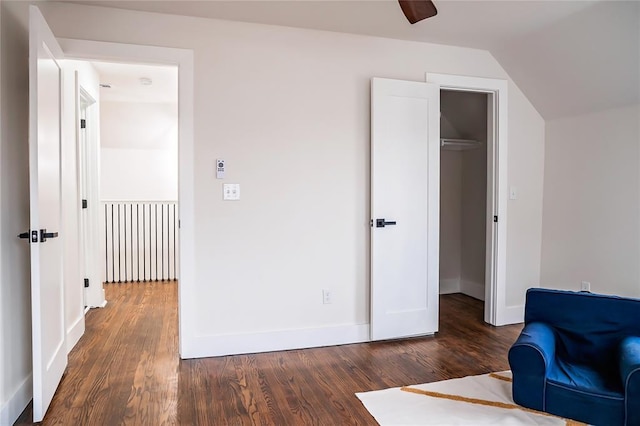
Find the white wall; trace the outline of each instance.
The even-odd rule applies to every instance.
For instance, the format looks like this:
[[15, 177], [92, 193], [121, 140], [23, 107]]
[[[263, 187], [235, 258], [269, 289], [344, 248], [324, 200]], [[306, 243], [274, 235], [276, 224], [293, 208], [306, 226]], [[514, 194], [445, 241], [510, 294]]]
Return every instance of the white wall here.
[[177, 156], [174, 150], [115, 149], [101, 148], [101, 188], [102, 200], [121, 201], [174, 201], [178, 199], [177, 164]]
[[462, 157], [459, 151], [441, 150], [440, 175], [441, 181], [440, 204], [440, 294], [447, 294], [460, 292], [461, 263], [461, 247], [462, 181]]
[[0, 70], [0, 90], [2, 94], [0, 100], [0, 313], [0, 425], [11, 425], [31, 399], [31, 328], [29, 262], [29, 243], [17, 238], [18, 233], [27, 231], [29, 227], [28, 146], [28, 16], [28, 4], [2, 1], [0, 5]]
[[546, 287], [579, 290], [581, 281], [589, 281], [594, 292], [640, 297], [640, 105], [551, 121], [547, 123], [545, 168], [541, 284]]
[[177, 104], [167, 103], [133, 102], [101, 102], [101, 200], [135, 201], [160, 200], [177, 200], [178, 193], [177, 122]]
[[[262, 349], [251, 343], [260, 341], [252, 332], [273, 343], [274, 332], [292, 330], [274, 344], [279, 347], [311, 346], [319, 341], [307, 337], [326, 332], [325, 343], [349, 340], [369, 322], [369, 81], [374, 76], [423, 81], [425, 71], [502, 78], [509, 77], [487, 51], [316, 31], [52, 3], [43, 5], [43, 11], [56, 36], [194, 49], [195, 53], [195, 157], [196, 243], [194, 305], [181, 307], [196, 319], [197, 329], [193, 331], [194, 349], [188, 356]], [[522, 304], [526, 287], [539, 282], [540, 237], [544, 130], [543, 120], [513, 83], [509, 91], [509, 175], [522, 189], [520, 200], [523, 210], [509, 208], [507, 298], [514, 305]], [[227, 160], [227, 181], [242, 184], [242, 201], [222, 202], [221, 183], [214, 178], [213, 161], [221, 156]], [[321, 288], [333, 289], [334, 304], [322, 305]]]
[[545, 149], [544, 120], [537, 114], [534, 119], [528, 115], [531, 105], [520, 91], [513, 90], [511, 85], [509, 91], [508, 180], [507, 184], [518, 188], [518, 200], [508, 200], [507, 211], [507, 232], [506, 303], [517, 311], [524, 303], [526, 289], [540, 286], [540, 275], [543, 181], [542, 176], [545, 157]]
[[[485, 300], [486, 235], [487, 216], [486, 211], [487, 185], [487, 150], [486, 137], [478, 138], [482, 144], [480, 148], [460, 152], [462, 158], [461, 213], [461, 292], [480, 300]], [[486, 118], [486, 109], [483, 114]], [[486, 136], [486, 125], [484, 133]]]
[[106, 148], [169, 149], [177, 149], [177, 129], [178, 107], [176, 102], [126, 101], [102, 100], [101, 105], [101, 146]]
[[483, 138], [481, 148], [463, 151], [441, 150], [440, 239], [440, 295], [459, 292], [484, 301], [486, 252], [485, 246], [486, 242], [485, 230], [486, 224], [486, 171], [487, 163], [486, 138]]

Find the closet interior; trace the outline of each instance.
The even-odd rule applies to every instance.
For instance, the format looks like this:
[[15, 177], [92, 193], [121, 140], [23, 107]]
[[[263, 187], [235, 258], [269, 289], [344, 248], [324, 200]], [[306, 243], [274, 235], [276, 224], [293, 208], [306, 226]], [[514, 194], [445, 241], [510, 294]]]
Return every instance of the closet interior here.
[[487, 211], [487, 116], [488, 94], [482, 93], [441, 90], [441, 156], [440, 171], [441, 175], [440, 210], [440, 294], [462, 293], [480, 300], [485, 300], [486, 239]]

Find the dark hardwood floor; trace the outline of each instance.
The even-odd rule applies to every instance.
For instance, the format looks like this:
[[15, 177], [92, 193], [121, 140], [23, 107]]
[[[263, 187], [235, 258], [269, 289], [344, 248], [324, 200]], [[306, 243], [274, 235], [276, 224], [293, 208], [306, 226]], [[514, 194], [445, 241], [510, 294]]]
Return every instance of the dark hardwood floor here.
[[[358, 392], [426, 382], [508, 369], [507, 351], [523, 326], [518, 325], [495, 328], [482, 322], [483, 303], [461, 294], [441, 296], [440, 313], [440, 331], [436, 336], [397, 341], [180, 361], [178, 354], [177, 319], [177, 282], [161, 282], [145, 284], [110, 284], [105, 286], [109, 303], [106, 308], [90, 310], [86, 318], [86, 333], [70, 354], [68, 367], [43, 423], [47, 425], [114, 425], [125, 424], [148, 425], [271, 425], [318, 425], [377, 424], [353, 394]], [[31, 424], [32, 414], [29, 405], [16, 424]]]

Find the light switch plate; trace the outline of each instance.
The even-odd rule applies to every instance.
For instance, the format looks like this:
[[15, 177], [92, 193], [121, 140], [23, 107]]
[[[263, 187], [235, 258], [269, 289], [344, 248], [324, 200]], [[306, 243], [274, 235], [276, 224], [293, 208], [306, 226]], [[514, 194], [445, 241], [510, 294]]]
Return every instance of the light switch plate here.
[[238, 184], [223, 184], [223, 199], [226, 200], [239, 200], [240, 198], [240, 185]]
[[518, 195], [517, 193], [517, 189], [515, 186], [511, 186], [509, 190], [509, 199], [512, 200], [516, 200]]

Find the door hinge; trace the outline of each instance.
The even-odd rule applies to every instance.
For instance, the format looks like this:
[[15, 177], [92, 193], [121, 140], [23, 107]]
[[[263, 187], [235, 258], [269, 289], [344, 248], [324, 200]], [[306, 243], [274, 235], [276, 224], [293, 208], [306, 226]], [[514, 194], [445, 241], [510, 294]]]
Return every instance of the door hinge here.
[[86, 199], [82, 199], [82, 209], [86, 209], [88, 206], [88, 201]]
[[89, 280], [88, 278], [84, 278], [84, 288], [88, 288], [89, 286]]
[[496, 214], [493, 218], [493, 222], [496, 223], [498, 222], [498, 217]]
[[85, 119], [81, 119], [80, 122], [80, 127], [81, 129], [85, 129], [86, 127], [86, 121]]

